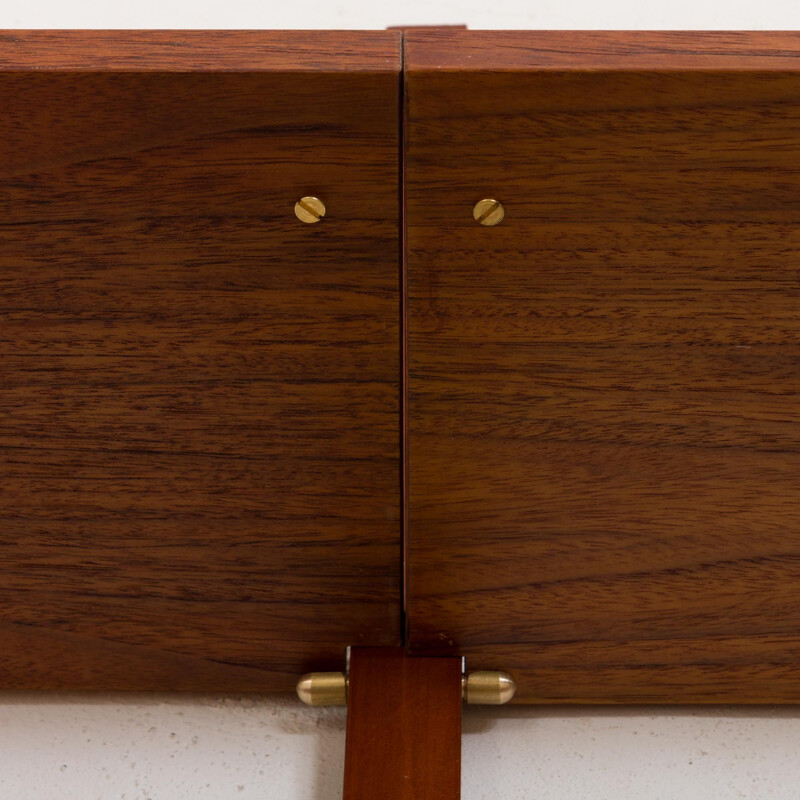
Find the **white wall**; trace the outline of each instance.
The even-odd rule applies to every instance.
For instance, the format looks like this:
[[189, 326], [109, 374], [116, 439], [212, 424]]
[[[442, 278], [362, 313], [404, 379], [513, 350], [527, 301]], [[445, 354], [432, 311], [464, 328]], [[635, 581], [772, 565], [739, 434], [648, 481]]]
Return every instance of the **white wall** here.
[[[0, 694], [0, 800], [193, 800], [206, 797], [221, 800], [334, 800], [340, 796], [345, 717], [342, 709], [308, 709], [291, 699], [10, 694]], [[800, 712], [792, 709], [508, 709], [468, 710], [464, 726], [464, 800], [535, 798], [543, 800], [794, 800], [800, 797]], [[466, 23], [472, 28], [800, 29], [800, 3], [795, 0], [672, 0], [663, 3], [644, 0], [475, 0], [335, 1], [151, 0], [124, 3], [105, 0], [0, 0], [0, 28], [382, 28], [388, 25]]]
[[284, 0], [128, 0], [0, 0], [0, 28], [48, 27], [53, 28], [136, 28], [300, 28], [377, 29], [400, 24], [466, 24], [475, 29], [551, 28], [576, 29], [800, 29], [800, 4], [795, 0], [589, 0], [386, 0], [306, 0], [295, 2]]
[[[289, 698], [182, 697], [61, 695], [0, 694], [0, 797], [4, 800], [197, 800], [336, 800], [341, 797], [345, 709], [310, 709]], [[467, 709], [464, 723], [463, 800], [669, 800], [796, 800], [800, 794], [800, 716], [793, 709], [545, 709], [510, 707], [499, 709]]]

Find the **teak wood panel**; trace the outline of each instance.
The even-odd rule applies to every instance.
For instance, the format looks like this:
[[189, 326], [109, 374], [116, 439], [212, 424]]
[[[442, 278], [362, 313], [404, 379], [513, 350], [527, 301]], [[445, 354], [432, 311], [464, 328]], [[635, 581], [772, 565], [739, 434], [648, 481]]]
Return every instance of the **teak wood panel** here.
[[[517, 677], [521, 702], [800, 702], [800, 133], [800, 36], [793, 34], [615, 34], [428, 31], [406, 33], [408, 330], [409, 640], [412, 652], [463, 652], [469, 668], [505, 668]], [[472, 205], [485, 196], [504, 203], [506, 219], [497, 227], [480, 227], [471, 218]]]
[[351, 651], [348, 693], [347, 731], [343, 800], [456, 800], [460, 797], [461, 755], [462, 659], [455, 657], [433, 658], [407, 656], [402, 648], [355, 648]]
[[295, 86], [290, 76], [296, 73], [391, 73], [399, 77], [401, 37], [399, 33], [368, 31], [280, 31], [202, 30], [171, 31], [159, 30], [0, 30], [0, 71], [113, 72], [256, 72], [283, 73], [289, 95]]
[[[399, 34], [20, 33], [0, 35], [0, 554], [0, 688], [288, 690], [306, 669], [340, 669], [347, 644], [396, 645], [401, 639], [398, 218]], [[294, 201], [307, 193], [322, 197], [329, 213], [320, 224], [304, 225], [293, 214]]]

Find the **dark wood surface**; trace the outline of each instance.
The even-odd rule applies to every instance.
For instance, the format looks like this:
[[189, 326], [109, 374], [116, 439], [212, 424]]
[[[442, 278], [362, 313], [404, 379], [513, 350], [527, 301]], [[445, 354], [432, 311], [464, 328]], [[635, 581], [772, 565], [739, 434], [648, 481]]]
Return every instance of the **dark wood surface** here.
[[[309, 669], [341, 669], [347, 644], [398, 644], [401, 640], [398, 177], [399, 34], [13, 34], [0, 36], [0, 108], [0, 497], [0, 688], [254, 690], [291, 690], [298, 675]], [[293, 214], [294, 201], [310, 193], [323, 198], [329, 212], [321, 224], [303, 225]]]
[[[425, 31], [406, 34], [409, 479], [409, 641], [412, 652], [463, 652], [470, 668], [506, 668], [516, 676], [520, 702], [800, 702], [800, 189], [800, 38], [795, 34], [591, 34]], [[505, 203], [506, 220], [495, 228], [473, 223], [471, 206], [485, 196]]]
[[461, 658], [407, 657], [401, 648], [354, 648], [351, 652], [348, 700], [347, 731], [343, 800], [457, 800], [460, 796], [461, 748]]

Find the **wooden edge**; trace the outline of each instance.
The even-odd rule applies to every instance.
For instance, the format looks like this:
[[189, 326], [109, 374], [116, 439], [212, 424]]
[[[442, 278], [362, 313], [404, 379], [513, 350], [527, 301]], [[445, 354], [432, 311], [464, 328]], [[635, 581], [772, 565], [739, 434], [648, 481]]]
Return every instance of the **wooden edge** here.
[[713, 32], [701, 31], [477, 31], [444, 28], [440, 29], [410, 30], [405, 31], [405, 71], [511, 71], [515, 70], [608, 71], [644, 70], [663, 71], [705, 70], [716, 71], [733, 70], [800, 71], [800, 32], [728, 31]]
[[352, 648], [350, 660], [346, 746], [343, 800], [458, 800], [460, 793], [461, 713], [462, 701], [461, 674], [463, 661], [459, 658], [414, 657], [406, 655], [402, 648]]
[[0, 71], [34, 71], [207, 72], [269, 71], [282, 72], [400, 72], [402, 32], [394, 31], [181, 31], [149, 30], [105, 31], [83, 30], [0, 30]]
[[409, 613], [410, 607], [409, 586], [410, 570], [409, 547], [409, 501], [410, 495], [409, 478], [410, 474], [409, 461], [409, 415], [408, 326], [408, 264], [407, 251], [408, 237], [407, 214], [407, 166], [406, 159], [409, 149], [407, 128], [408, 112], [408, 95], [406, 90], [405, 45], [407, 34], [403, 31], [401, 39], [402, 72], [400, 82], [399, 129], [400, 152], [399, 157], [398, 194], [400, 253], [399, 261], [400, 299], [400, 426], [401, 476], [400, 485], [401, 511], [401, 572], [402, 578], [403, 642], [409, 642]]

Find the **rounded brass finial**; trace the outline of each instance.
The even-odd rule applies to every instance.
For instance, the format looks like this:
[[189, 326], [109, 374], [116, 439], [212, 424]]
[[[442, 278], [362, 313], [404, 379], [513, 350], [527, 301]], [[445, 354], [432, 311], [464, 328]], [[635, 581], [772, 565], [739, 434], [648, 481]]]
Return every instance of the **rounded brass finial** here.
[[308, 705], [317, 706], [347, 705], [347, 678], [342, 672], [333, 672], [331, 673], [310, 673], [302, 676], [296, 686], [297, 695], [301, 701]]
[[312, 196], [305, 196], [296, 202], [294, 209], [297, 217], [300, 221], [311, 224], [318, 222], [325, 216], [326, 208], [324, 204], [319, 198]]
[[504, 218], [504, 207], [497, 199], [486, 198], [477, 202], [473, 209], [473, 216], [476, 222], [485, 226], [493, 226], [499, 224]]
[[497, 671], [477, 671], [468, 674], [464, 682], [464, 698], [468, 704], [502, 705], [508, 702], [513, 698], [517, 688], [514, 680], [508, 673]]

